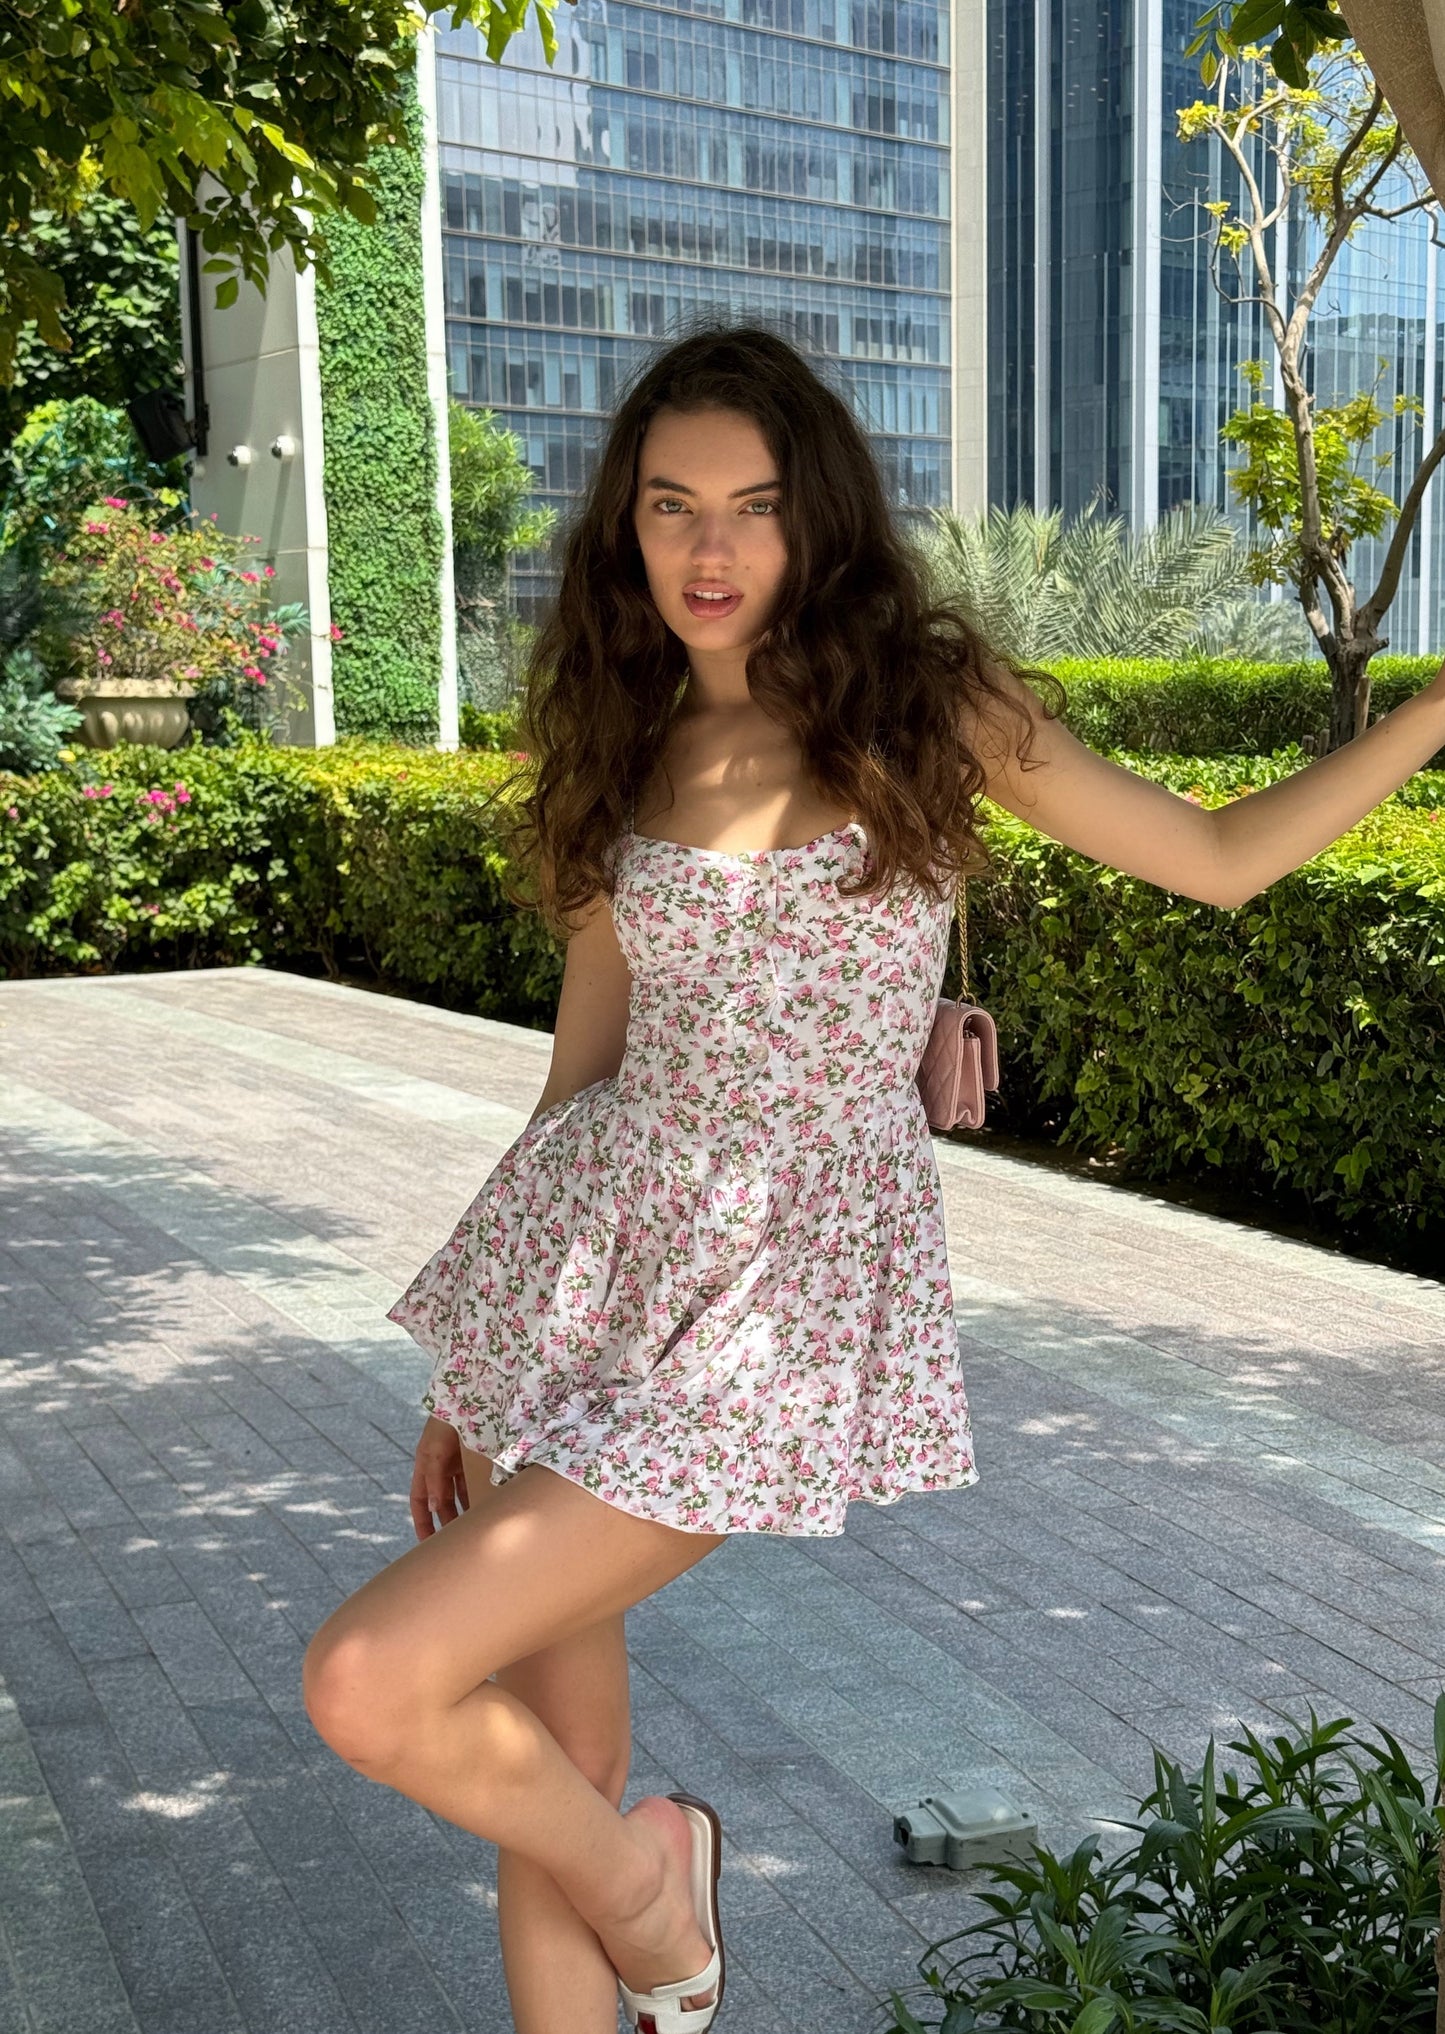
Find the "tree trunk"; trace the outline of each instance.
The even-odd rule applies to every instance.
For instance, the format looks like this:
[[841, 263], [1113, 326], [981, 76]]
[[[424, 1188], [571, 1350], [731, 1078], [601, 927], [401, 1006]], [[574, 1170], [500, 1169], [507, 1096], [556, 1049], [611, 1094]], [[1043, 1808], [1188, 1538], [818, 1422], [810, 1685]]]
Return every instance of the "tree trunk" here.
[[1377, 643], [1367, 640], [1341, 640], [1337, 637], [1324, 647], [1332, 681], [1331, 717], [1328, 748], [1331, 752], [1354, 739], [1368, 726], [1371, 689], [1369, 665]]

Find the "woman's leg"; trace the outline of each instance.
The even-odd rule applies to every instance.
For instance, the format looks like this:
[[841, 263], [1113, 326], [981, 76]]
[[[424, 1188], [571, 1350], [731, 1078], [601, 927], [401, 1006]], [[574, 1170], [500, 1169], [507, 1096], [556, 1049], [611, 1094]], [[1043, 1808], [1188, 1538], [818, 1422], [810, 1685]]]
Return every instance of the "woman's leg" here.
[[[616, 2034], [617, 2009], [616, 1974], [596, 1934], [546, 1868], [515, 1850], [498, 1852], [498, 1910], [503, 1959], [516, 2034]], [[498, 1671], [495, 1681], [522, 1700], [547, 1728], [576, 1767], [615, 1806], [621, 1805], [630, 1759], [629, 1678], [623, 1615], [619, 1614]], [[497, 1497], [486, 1456], [463, 1450], [469, 1508], [475, 1511]]]
[[687, 1822], [675, 1805], [651, 1796], [623, 1816], [583, 1775], [534, 1712], [510, 1690], [488, 1677], [614, 1618], [701, 1560], [725, 1536], [686, 1532], [633, 1517], [549, 1470], [533, 1467], [396, 1561], [354, 1595], [323, 1625], [307, 1654], [305, 1677], [308, 1710], [321, 1735], [350, 1763], [449, 1819], [544, 1868], [592, 1927], [613, 1967], [634, 1990], [676, 1980], [702, 1968], [709, 1956], [689, 1896]]

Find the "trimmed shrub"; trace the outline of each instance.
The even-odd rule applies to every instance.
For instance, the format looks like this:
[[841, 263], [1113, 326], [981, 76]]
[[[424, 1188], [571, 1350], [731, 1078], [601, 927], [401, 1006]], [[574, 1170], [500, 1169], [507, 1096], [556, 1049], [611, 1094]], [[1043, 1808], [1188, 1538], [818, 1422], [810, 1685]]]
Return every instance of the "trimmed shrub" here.
[[[1330, 677], [1322, 660], [1272, 665], [1225, 659], [1203, 659], [1191, 662], [1141, 660], [1085, 663], [1062, 660], [1048, 664], [1068, 691], [1067, 724], [1079, 738], [1097, 749], [1163, 752], [1186, 757], [1238, 753], [1264, 754], [1294, 744], [1321, 748], [1330, 722]], [[1439, 668], [1437, 659], [1384, 656], [1372, 661], [1372, 718], [1389, 711], [1420, 688]], [[1444, 749], [1432, 762], [1445, 769]]]
[[518, 763], [498, 753], [447, 755], [355, 741], [320, 752], [277, 748], [244, 735], [235, 749], [122, 747], [34, 780], [0, 775], [0, 967], [9, 976], [243, 964], [318, 964], [333, 976], [363, 972], [450, 1007], [549, 1027], [560, 987], [562, 955], [536, 916], [508, 907], [500, 886], [504, 863], [493, 842], [492, 805]]
[[[995, 872], [969, 886], [972, 992], [996, 1017], [1004, 1080], [999, 1125], [1127, 1159], [1138, 1177], [1156, 1180], [1208, 1168], [1220, 1182], [1252, 1191], [1284, 1185], [1345, 1222], [1361, 1219], [1385, 1236], [1405, 1236], [1445, 1217], [1445, 823], [1438, 810], [1389, 801], [1328, 850], [1234, 911], [1179, 897], [1075, 854], [1000, 811], [985, 830]], [[1216, 804], [1223, 794], [1210, 787], [1200, 802]]]
[[[996, 1125], [1119, 1156], [1149, 1180], [1208, 1170], [1224, 1184], [1292, 1190], [1334, 1217], [1403, 1238], [1445, 1218], [1445, 824], [1438, 807], [1391, 799], [1342, 840], [1235, 912], [1214, 908], [1096, 865], [992, 806], [984, 809], [993, 874], [969, 884], [973, 990], [997, 1017], [1005, 1086], [990, 1114]], [[495, 816], [519, 761], [508, 751], [412, 751], [354, 740], [317, 753], [244, 739], [235, 750], [121, 748], [35, 778], [0, 777], [0, 963], [9, 975], [264, 962], [364, 973], [447, 1006], [550, 1027], [563, 958], [537, 914], [508, 907]], [[1275, 767], [1264, 759], [1167, 759], [1142, 765], [1210, 804], [1232, 794], [1226, 779]]]

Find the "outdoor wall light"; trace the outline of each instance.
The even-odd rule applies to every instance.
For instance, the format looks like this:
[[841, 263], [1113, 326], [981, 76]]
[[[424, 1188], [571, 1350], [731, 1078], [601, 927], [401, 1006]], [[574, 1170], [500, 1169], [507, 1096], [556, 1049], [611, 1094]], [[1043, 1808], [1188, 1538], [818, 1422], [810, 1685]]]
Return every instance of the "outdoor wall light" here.
[[251, 465], [253, 457], [252, 448], [248, 445], [241, 444], [233, 447], [227, 455], [228, 464], [237, 468], [245, 468]]
[[278, 460], [285, 460], [293, 457], [297, 449], [296, 440], [290, 436], [282, 434], [277, 437], [270, 446], [271, 455]]

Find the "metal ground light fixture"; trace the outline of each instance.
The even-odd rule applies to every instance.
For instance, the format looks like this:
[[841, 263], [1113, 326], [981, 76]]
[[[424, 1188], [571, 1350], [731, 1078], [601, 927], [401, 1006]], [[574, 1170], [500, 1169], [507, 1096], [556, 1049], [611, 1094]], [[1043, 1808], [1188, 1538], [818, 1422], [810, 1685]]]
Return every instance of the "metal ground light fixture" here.
[[1015, 1808], [994, 1789], [979, 1788], [929, 1796], [893, 1817], [893, 1838], [912, 1863], [941, 1865], [956, 1872], [1000, 1862], [1027, 1861], [1037, 1838], [1037, 1821]]

